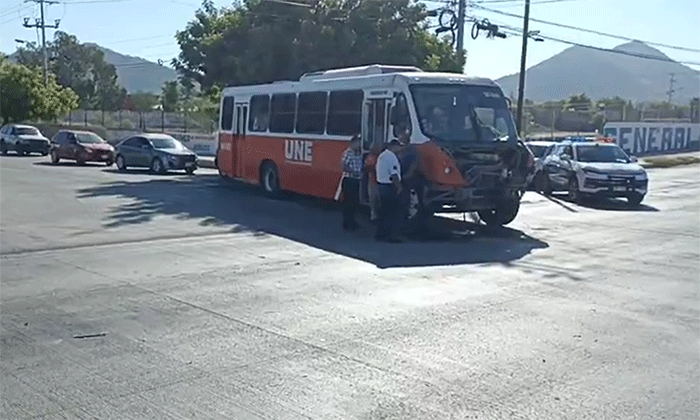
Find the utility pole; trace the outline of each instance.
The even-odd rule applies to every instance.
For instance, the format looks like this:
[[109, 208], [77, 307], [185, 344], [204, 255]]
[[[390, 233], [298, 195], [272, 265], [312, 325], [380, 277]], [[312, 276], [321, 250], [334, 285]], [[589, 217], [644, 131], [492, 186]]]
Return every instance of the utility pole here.
[[668, 94], [668, 101], [670, 105], [672, 102], [673, 95], [676, 90], [673, 88], [675, 83], [675, 73], [669, 73], [670, 75], [670, 84], [669, 89], [666, 93]]
[[25, 0], [25, 2], [31, 1], [40, 4], [40, 19], [37, 19], [34, 24], [29, 24], [29, 18], [24, 18], [24, 22], [23, 26], [27, 28], [41, 28], [42, 40], [42, 47], [44, 67], [44, 76], [45, 86], [48, 86], [48, 53], [46, 47], [46, 36], [45, 29], [50, 28], [57, 29], [60, 21], [55, 19], [55, 25], [47, 25], [45, 21], [45, 4], [55, 4], [59, 1], [49, 0]]
[[529, 36], [529, 20], [530, 0], [525, 0], [525, 7], [523, 31], [522, 47], [519, 80], [519, 86], [517, 110], [517, 118], [516, 122], [518, 133], [519, 135], [522, 131], [522, 120], [524, 92], [525, 76], [526, 64], [527, 44], [527, 40]]
[[466, 11], [466, 0], [459, 0], [458, 10], [457, 25], [457, 50], [459, 54], [464, 54], [464, 46], [463, 48], [464, 38], [465, 17]]

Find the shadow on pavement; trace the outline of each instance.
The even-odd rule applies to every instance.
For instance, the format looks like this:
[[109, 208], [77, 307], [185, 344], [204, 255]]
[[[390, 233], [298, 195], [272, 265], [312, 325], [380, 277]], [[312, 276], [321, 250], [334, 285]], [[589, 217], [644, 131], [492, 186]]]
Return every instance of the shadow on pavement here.
[[[613, 198], [607, 199], [595, 199], [587, 197], [582, 199], [581, 203], [574, 203], [578, 206], [592, 209], [609, 211], [652, 212], [657, 212], [661, 210], [651, 206], [642, 203], [638, 206], [632, 206], [624, 199], [617, 199]], [[579, 212], [572, 205], [573, 204], [565, 194], [563, 199], [550, 195], [551, 196], [541, 195], [550, 201], [559, 205], [568, 211], [576, 213]]]
[[148, 175], [169, 176], [173, 176], [178, 175], [182, 176], [186, 174], [184, 170], [171, 170], [163, 174], [156, 174], [152, 172], [149, 168], [129, 168], [125, 171], [121, 171], [115, 166], [104, 170], [103, 172], [114, 174], [125, 175]]
[[584, 201], [583, 205], [587, 207], [599, 210], [613, 211], [646, 212], [659, 212], [660, 210], [652, 206], [647, 205], [643, 203], [637, 206], [633, 206], [623, 199], [608, 199], [604, 200], [590, 200]]
[[118, 197], [129, 199], [125, 203], [112, 209], [106, 216], [105, 224], [108, 228], [145, 223], [160, 215], [200, 219], [201, 226], [230, 226], [233, 232], [251, 232], [256, 235], [276, 235], [320, 249], [371, 263], [381, 268], [488, 263], [495, 262], [506, 263], [523, 258], [534, 250], [548, 247], [547, 243], [531, 237], [518, 230], [507, 228], [490, 228], [477, 223], [436, 216], [434, 221], [439, 233], [429, 238], [420, 238], [399, 244], [380, 243], [373, 239], [374, 227], [365, 219], [361, 230], [351, 233], [343, 232], [341, 225], [341, 216], [337, 203], [293, 195], [286, 195], [279, 199], [267, 198], [259, 188], [221, 181], [216, 174], [204, 174], [200, 176], [130, 182], [121, 181], [77, 191], [79, 198], [100, 197]]
[[50, 161], [42, 161], [32, 163], [39, 166], [58, 167], [74, 167], [78, 166], [87, 167], [105, 167], [106, 165], [100, 162], [87, 162], [82, 165], [78, 165], [77, 162], [69, 160], [62, 160], [57, 164], [55, 164]]

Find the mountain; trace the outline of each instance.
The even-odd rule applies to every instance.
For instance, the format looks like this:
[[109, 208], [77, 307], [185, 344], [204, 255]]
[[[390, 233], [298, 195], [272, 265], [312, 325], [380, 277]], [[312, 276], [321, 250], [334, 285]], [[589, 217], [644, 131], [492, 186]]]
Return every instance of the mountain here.
[[134, 93], [140, 91], [152, 93], [160, 93], [164, 82], [169, 81], [177, 80], [177, 75], [174, 69], [137, 57], [121, 54], [93, 43], [86, 43], [89, 45], [97, 48], [103, 52], [105, 56], [105, 61], [110, 64], [115, 65], [118, 78], [118, 83], [122, 86], [130, 93]]
[[[609, 97], [619, 96], [636, 102], [657, 101], [667, 100], [671, 74], [675, 75], [673, 103], [686, 104], [694, 97], [700, 96], [700, 72], [672, 60], [660, 51], [641, 42], [634, 41], [614, 47], [615, 52], [598, 50], [577, 46], [572, 47], [528, 69], [526, 74], [525, 97], [536, 102], [565, 99], [572, 95], [584, 93], [594, 100]], [[497, 80], [506, 95], [516, 97], [518, 89], [518, 73]], [[642, 57], [652, 57], [660, 60], [646, 58]]]

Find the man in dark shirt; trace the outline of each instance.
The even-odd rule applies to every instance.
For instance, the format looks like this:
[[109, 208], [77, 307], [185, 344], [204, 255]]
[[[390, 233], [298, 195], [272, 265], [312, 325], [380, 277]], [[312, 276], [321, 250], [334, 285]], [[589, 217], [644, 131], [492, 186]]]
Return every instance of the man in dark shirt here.
[[401, 166], [402, 174], [401, 178], [402, 182], [402, 193], [400, 200], [401, 211], [399, 212], [403, 223], [409, 216], [409, 207], [411, 203], [411, 199], [412, 193], [417, 194], [417, 182], [420, 172], [420, 162], [418, 152], [414, 146], [410, 142], [410, 137], [407, 135], [403, 135], [398, 138], [401, 143], [401, 149], [398, 156]]

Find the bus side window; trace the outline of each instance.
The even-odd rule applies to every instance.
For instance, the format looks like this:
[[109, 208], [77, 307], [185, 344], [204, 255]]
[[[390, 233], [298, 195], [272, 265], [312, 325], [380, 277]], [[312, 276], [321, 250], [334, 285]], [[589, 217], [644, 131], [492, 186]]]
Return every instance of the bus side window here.
[[334, 91], [330, 93], [329, 100], [327, 123], [327, 131], [329, 135], [334, 135], [351, 136], [360, 132], [362, 128], [362, 113], [364, 97], [364, 90], [347, 90], [345, 91]]
[[264, 132], [268, 130], [270, 115], [270, 99], [269, 95], [256, 95], [251, 98], [250, 107], [249, 131], [254, 132]]
[[222, 108], [221, 113], [221, 131], [231, 131], [233, 126], [234, 96], [226, 96], [223, 100]]
[[270, 131], [278, 133], [290, 133], [294, 132], [296, 108], [296, 94], [293, 93], [289, 94], [273, 94], [271, 101], [271, 108]]

